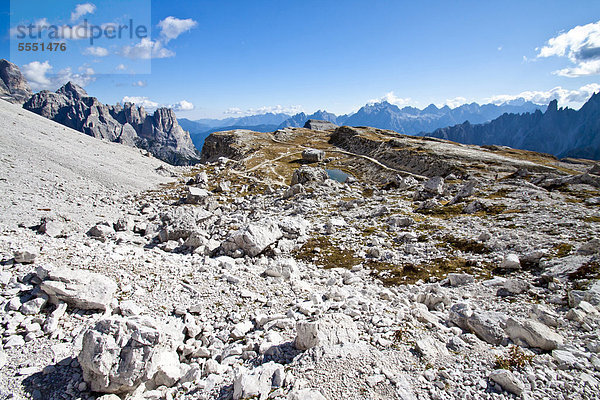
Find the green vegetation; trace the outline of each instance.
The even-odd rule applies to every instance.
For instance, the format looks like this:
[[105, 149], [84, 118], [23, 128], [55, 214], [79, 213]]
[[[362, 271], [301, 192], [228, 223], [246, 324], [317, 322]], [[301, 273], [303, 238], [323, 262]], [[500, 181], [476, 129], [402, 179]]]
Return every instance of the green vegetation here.
[[531, 364], [532, 360], [534, 356], [525, 354], [519, 347], [514, 345], [509, 348], [507, 355], [501, 356], [496, 356], [496, 368], [502, 369], [506, 369], [511, 371], [516, 370], [520, 370]]
[[463, 252], [478, 254], [487, 254], [491, 252], [489, 248], [482, 243], [475, 240], [462, 238], [458, 238], [451, 235], [447, 235], [442, 238], [442, 242], [438, 243], [438, 247], [448, 245], [455, 250], [459, 250]]
[[484, 278], [489, 278], [491, 275], [492, 266], [488, 265], [480, 266], [475, 262], [458, 257], [452, 257], [448, 258], [438, 258], [433, 260], [429, 263], [423, 263], [418, 265], [410, 263], [398, 265], [387, 262], [373, 261], [367, 261], [366, 266], [373, 270], [372, 274], [382, 281], [387, 286], [391, 286], [405, 284], [413, 284], [419, 280], [428, 281], [432, 276], [440, 280], [445, 278], [449, 273], [460, 272], [469, 273], [477, 277]]
[[574, 246], [568, 243], [559, 243], [553, 247], [555, 257], [560, 258], [562, 258], [568, 256], [571, 252]]
[[429, 215], [435, 217], [443, 219], [447, 219], [455, 217], [462, 214], [463, 206], [462, 204], [454, 204], [456, 205], [435, 207], [430, 209], [420, 210], [414, 210], [417, 212], [425, 215]]
[[590, 223], [599, 223], [600, 221], [600, 216], [592, 215], [594, 216], [589, 216], [581, 218], [584, 221]]
[[600, 279], [600, 263], [597, 261], [590, 261], [580, 266], [577, 270], [572, 272], [567, 275], [570, 280], [583, 280]]
[[512, 192], [513, 191], [507, 188], [502, 188], [497, 191], [486, 196], [486, 198], [490, 199], [494, 199], [505, 198], [507, 194]]
[[350, 268], [361, 263], [361, 259], [355, 256], [354, 252], [348, 249], [344, 249], [331, 242], [330, 238], [323, 236], [310, 238], [295, 254], [296, 258], [307, 262], [311, 262], [326, 268]]

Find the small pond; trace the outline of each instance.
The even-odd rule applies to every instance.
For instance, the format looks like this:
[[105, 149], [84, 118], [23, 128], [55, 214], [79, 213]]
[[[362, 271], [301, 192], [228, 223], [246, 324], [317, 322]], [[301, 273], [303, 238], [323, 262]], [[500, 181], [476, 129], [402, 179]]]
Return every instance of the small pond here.
[[350, 175], [338, 169], [326, 169], [327, 175], [328, 173], [329, 178], [337, 181], [341, 183], [345, 183], [350, 176]]

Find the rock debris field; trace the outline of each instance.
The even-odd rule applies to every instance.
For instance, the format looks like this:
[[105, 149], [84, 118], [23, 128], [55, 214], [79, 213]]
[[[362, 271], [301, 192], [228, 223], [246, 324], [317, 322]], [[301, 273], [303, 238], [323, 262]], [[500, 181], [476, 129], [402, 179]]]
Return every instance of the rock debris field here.
[[[591, 162], [576, 160], [557, 161], [538, 154], [502, 148], [484, 148], [344, 127], [321, 132], [295, 128], [268, 134], [241, 131], [213, 136], [202, 155], [206, 162], [193, 167], [172, 167], [137, 149], [88, 137], [0, 100], [0, 214], [0, 399], [375, 399], [597, 399], [600, 392], [600, 169]], [[327, 178], [330, 169], [341, 169], [351, 177], [343, 183]]]

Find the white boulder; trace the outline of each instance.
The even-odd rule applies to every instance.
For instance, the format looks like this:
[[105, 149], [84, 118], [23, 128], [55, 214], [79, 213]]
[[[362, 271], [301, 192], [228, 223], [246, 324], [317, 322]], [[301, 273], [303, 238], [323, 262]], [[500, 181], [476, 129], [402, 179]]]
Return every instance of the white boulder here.
[[221, 246], [226, 254], [234, 254], [239, 249], [249, 256], [254, 257], [258, 255], [268, 247], [283, 237], [283, 233], [279, 227], [277, 222], [270, 220], [264, 220], [259, 222], [250, 224], [246, 227], [232, 234]]
[[297, 335], [294, 343], [296, 348], [300, 350], [306, 350], [318, 346], [328, 346], [349, 343], [355, 343], [358, 339], [358, 332], [356, 324], [349, 316], [339, 313], [329, 314], [316, 321], [309, 322], [307, 321], [297, 323], [296, 328]]
[[500, 265], [500, 268], [507, 269], [520, 269], [521, 267], [519, 256], [511, 253], [511, 254], [506, 255]]
[[60, 300], [74, 307], [89, 310], [104, 310], [108, 309], [112, 301], [118, 285], [111, 279], [103, 275], [83, 270], [73, 270], [65, 268], [56, 268], [50, 265], [37, 267], [36, 273], [41, 280], [40, 289], [47, 294], [52, 302], [56, 304]]
[[498, 384], [506, 391], [514, 394], [520, 396], [524, 390], [524, 384], [514, 376], [514, 374], [508, 370], [504, 369], [498, 369], [491, 372], [489, 376], [489, 379]]
[[527, 343], [530, 347], [539, 348], [543, 350], [552, 350], [563, 344], [564, 340], [562, 336], [555, 332], [545, 325], [539, 322], [528, 319], [523, 321], [512, 318], [508, 318], [505, 330], [509, 337], [515, 342], [523, 341]]
[[87, 330], [83, 336], [82, 349], [78, 357], [83, 372], [83, 376], [92, 391], [107, 393], [126, 393], [135, 390], [143, 381], [148, 380], [154, 353], [161, 340], [161, 334], [152, 320], [143, 318], [131, 318], [111, 317], [97, 322], [95, 326]]

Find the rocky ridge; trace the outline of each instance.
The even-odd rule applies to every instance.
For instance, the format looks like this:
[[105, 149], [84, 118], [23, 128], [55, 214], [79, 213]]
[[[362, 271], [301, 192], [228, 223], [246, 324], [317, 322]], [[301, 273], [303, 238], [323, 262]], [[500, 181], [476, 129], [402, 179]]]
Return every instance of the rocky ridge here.
[[147, 115], [145, 110], [130, 103], [112, 106], [103, 104], [93, 97], [89, 96], [85, 90], [72, 82], [68, 82], [54, 93], [46, 90], [33, 94], [27, 82], [16, 65], [2, 58], [0, 62], [0, 98], [13, 103], [22, 104], [25, 109], [96, 138], [141, 148], [158, 158], [173, 165], [193, 165], [199, 161], [199, 154], [188, 133], [181, 128], [172, 109], [158, 108], [153, 115]]
[[4, 59], [0, 59], [0, 94], [1, 98], [12, 103], [17, 103], [21, 104], [31, 97], [32, 92], [26, 80], [19, 69], [16, 65]]
[[470, 144], [485, 145], [501, 145], [553, 154], [562, 157], [576, 157], [600, 160], [600, 127], [598, 122], [600, 114], [600, 93], [596, 93], [578, 110], [567, 108], [558, 108], [556, 100], [552, 101], [545, 112], [537, 110], [533, 113], [517, 114], [505, 114], [487, 123], [481, 124], [472, 124], [468, 121], [458, 125], [441, 128], [426, 135]]
[[198, 162], [198, 153], [193, 144], [188, 133], [179, 126], [174, 111], [167, 108], [158, 108], [153, 115], [147, 115], [143, 107], [137, 107], [131, 103], [113, 106], [104, 105], [95, 98], [88, 95], [85, 90], [72, 82], [69, 82], [55, 92], [43, 91], [35, 94], [23, 105], [25, 109], [96, 138], [137, 147], [147, 150], [156, 157], [173, 165], [190, 165]]
[[[565, 162], [546, 155], [503, 148], [482, 148], [400, 135], [375, 129], [342, 127], [330, 130], [286, 129], [270, 133], [235, 131], [212, 134], [202, 155], [205, 165], [171, 169], [177, 183], [125, 197], [113, 205], [115, 213], [55, 237], [38, 228], [4, 226], [0, 234], [2, 335], [0, 394], [43, 399], [250, 399], [514, 399], [592, 399], [600, 387], [599, 329], [600, 285], [598, 278], [600, 181], [597, 166], [585, 161]], [[334, 169], [345, 172], [345, 179], [328, 179]]]

